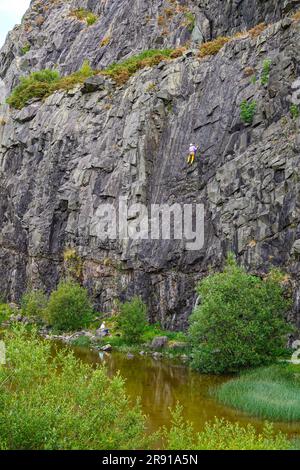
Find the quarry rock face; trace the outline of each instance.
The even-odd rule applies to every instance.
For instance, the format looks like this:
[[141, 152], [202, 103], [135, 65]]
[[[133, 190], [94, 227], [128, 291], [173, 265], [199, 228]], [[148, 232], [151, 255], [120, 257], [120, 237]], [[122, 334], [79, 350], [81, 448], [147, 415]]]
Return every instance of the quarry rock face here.
[[[298, 103], [300, 91], [300, 23], [287, 17], [300, 3], [296, 1], [156, 1], [120, 0], [62, 2], [58, 1], [33, 2], [20, 25], [11, 32], [0, 54], [0, 97], [5, 97], [21, 76], [32, 70], [57, 67], [63, 73], [74, 72], [86, 58], [97, 69], [145, 49], [190, 45], [183, 56], [140, 71], [121, 87], [108, 78], [96, 76], [71, 91], [58, 91], [43, 101], [33, 102], [20, 111], [1, 106], [0, 145], [0, 258], [1, 292], [16, 302], [28, 286], [52, 290], [66, 271], [66, 250], [72, 250], [81, 283], [88, 287], [99, 311], [111, 311], [116, 299], [124, 300], [140, 294], [147, 303], [150, 319], [170, 328], [184, 328], [197, 298], [195, 288], [196, 282], [211, 271], [221, 269], [228, 251], [234, 251], [239, 262], [252, 272], [260, 274], [275, 266], [288, 272], [295, 300], [291, 318], [300, 326], [300, 291], [298, 287], [300, 262], [300, 149], [299, 117], [291, 112], [291, 105]], [[182, 240], [102, 240], [97, 229], [101, 204], [112, 204], [118, 212], [120, 197], [130, 204], [204, 204], [204, 246], [196, 250], [188, 250]], [[199, 59], [197, 49], [200, 43], [221, 35], [230, 35], [253, 27], [263, 21], [271, 23], [259, 36], [239, 35], [224, 46], [218, 54]], [[88, 8], [100, 18], [90, 27], [70, 15], [75, 8]], [[240, 117], [240, 105], [245, 100], [255, 103], [256, 110], [252, 122], [246, 123]], [[199, 154], [194, 166], [188, 167], [186, 160], [190, 141], [199, 146]], [[269, 60], [269, 76], [267, 81], [262, 80], [264, 65]], [[21, 50], [28, 42], [32, 45], [24, 55]], [[130, 214], [127, 220], [134, 221], [136, 215]], [[100, 47], [104, 37], [110, 40]]]

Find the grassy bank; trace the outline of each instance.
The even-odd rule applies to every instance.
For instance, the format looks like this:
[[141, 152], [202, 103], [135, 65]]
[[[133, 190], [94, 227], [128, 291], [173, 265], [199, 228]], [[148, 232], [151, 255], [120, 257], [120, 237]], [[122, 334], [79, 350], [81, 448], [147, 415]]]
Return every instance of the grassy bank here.
[[[171, 331], [162, 329], [159, 324], [147, 324], [139, 342], [137, 343], [128, 342], [118, 327], [117, 322], [113, 319], [105, 320], [106, 326], [109, 330], [109, 336], [107, 336], [98, 340], [96, 346], [101, 347], [110, 344], [113, 350], [125, 353], [129, 352], [136, 353], [142, 351], [146, 352], [150, 351], [163, 353], [166, 357], [176, 357], [182, 355], [186, 355], [190, 354], [190, 350], [186, 335], [182, 332]], [[76, 339], [72, 342], [72, 346], [85, 347], [90, 347], [94, 344], [88, 337], [84, 336]], [[154, 338], [165, 336], [168, 340], [166, 347], [160, 348], [152, 348], [151, 344]]]
[[276, 421], [300, 421], [300, 366], [289, 364], [280, 364], [251, 371], [222, 385], [215, 393], [220, 402], [226, 405], [245, 412], [251, 415]]

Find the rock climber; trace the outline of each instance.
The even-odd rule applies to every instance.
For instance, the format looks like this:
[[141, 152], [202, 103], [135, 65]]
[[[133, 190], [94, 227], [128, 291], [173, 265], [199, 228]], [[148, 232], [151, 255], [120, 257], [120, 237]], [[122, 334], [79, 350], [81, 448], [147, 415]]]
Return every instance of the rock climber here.
[[192, 143], [191, 142], [189, 149], [188, 164], [192, 164], [191, 165], [194, 163], [196, 155], [198, 148]]

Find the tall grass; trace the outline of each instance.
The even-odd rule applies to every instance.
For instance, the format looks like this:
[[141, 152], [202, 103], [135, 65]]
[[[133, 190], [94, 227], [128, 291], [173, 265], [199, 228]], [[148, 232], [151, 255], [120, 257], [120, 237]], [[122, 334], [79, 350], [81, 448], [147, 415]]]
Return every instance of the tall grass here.
[[171, 49], [160, 50], [156, 49], [150, 49], [152, 50], [147, 50], [137, 55], [131, 57], [121, 62], [112, 64], [106, 69], [102, 73], [109, 76], [114, 80], [120, 85], [125, 83], [128, 79], [138, 71], [146, 67], [152, 67], [159, 64], [162, 60], [173, 58], [172, 55], [176, 52]]
[[63, 77], [61, 77], [58, 71], [47, 69], [32, 73], [28, 76], [20, 78], [20, 84], [16, 87], [14, 89], [8, 98], [7, 103], [14, 108], [21, 109], [29, 103], [33, 99], [43, 99], [49, 96], [57, 90], [69, 90], [73, 88], [78, 84], [83, 83], [86, 79], [95, 74], [87, 61], [84, 61], [82, 67], [76, 72], [70, 75]]
[[275, 433], [272, 424], [266, 422], [261, 433], [257, 433], [251, 424], [245, 427], [241, 426], [237, 423], [231, 423], [222, 419], [216, 419], [211, 422], [207, 422], [203, 430], [199, 433], [196, 432], [191, 423], [187, 423], [182, 416], [182, 409], [178, 406], [172, 413], [172, 421], [170, 430], [164, 430], [164, 439], [165, 437], [164, 447], [170, 450], [272, 450], [284, 450], [291, 449], [293, 445], [283, 433]]
[[217, 398], [224, 404], [258, 417], [265, 418], [275, 421], [300, 421], [300, 366], [282, 365], [275, 365], [270, 367], [257, 369], [244, 374], [239, 377], [224, 384], [215, 392]]

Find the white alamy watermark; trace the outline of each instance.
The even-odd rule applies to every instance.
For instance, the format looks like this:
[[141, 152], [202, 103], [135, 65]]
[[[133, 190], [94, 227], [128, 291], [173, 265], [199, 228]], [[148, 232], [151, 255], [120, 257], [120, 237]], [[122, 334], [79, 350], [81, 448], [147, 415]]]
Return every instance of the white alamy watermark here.
[[0, 365], [5, 365], [6, 363], [6, 350], [4, 341], [0, 341]]
[[186, 250], [200, 250], [204, 245], [204, 204], [186, 204], [174, 203], [173, 205], [163, 204], [151, 204], [147, 206], [141, 203], [136, 203], [129, 205], [127, 197], [121, 197], [117, 207], [112, 204], [100, 204], [95, 211], [90, 227], [90, 234], [102, 240], [183, 240]]

